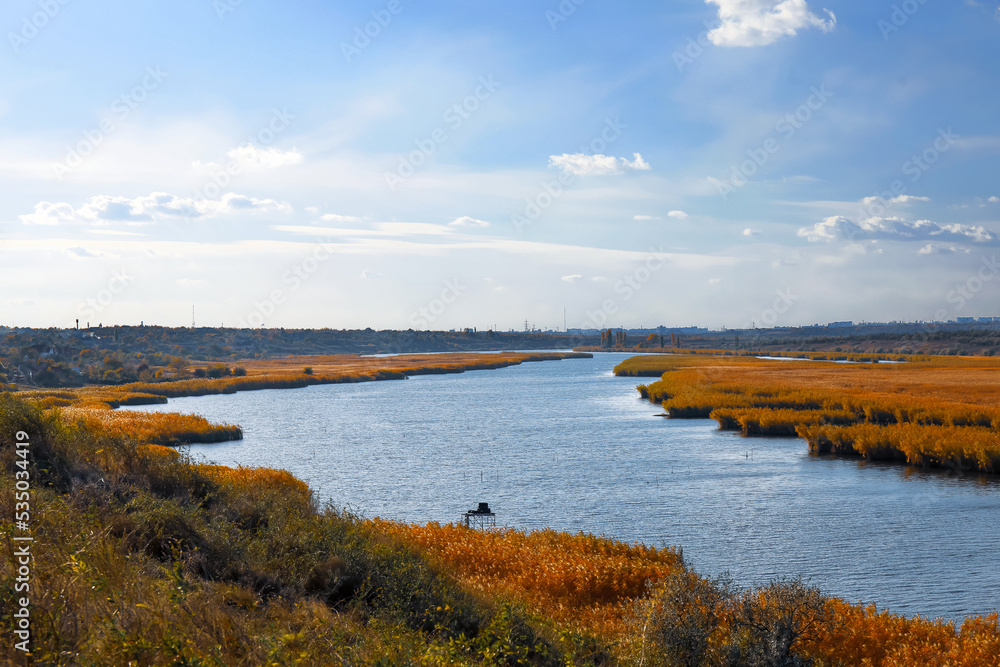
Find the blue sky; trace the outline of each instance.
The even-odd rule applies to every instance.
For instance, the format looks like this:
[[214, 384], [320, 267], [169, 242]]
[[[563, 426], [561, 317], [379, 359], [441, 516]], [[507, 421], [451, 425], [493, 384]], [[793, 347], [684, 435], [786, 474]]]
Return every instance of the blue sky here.
[[842, 320], [937, 320], [998, 314], [1000, 223], [1000, 5], [996, 1], [859, 3], [840, 0], [543, 1], [266, 3], [261, 0], [83, 3], [76, 0], [11, 0], [0, 12], [0, 324], [72, 327], [72, 322], [189, 325], [192, 304], [202, 325], [358, 328], [521, 328], [525, 319], [546, 328], [583, 326], [783, 326]]

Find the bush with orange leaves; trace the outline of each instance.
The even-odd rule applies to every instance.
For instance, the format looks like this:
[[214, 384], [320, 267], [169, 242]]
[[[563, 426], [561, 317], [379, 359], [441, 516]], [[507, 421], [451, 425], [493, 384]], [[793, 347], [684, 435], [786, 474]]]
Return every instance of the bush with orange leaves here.
[[624, 617], [634, 601], [648, 592], [651, 583], [683, 567], [679, 551], [623, 543], [587, 534], [569, 534], [549, 530], [526, 532], [510, 529], [476, 531], [454, 524], [407, 525], [375, 519], [376, 530], [398, 536], [442, 564], [463, 583], [486, 593], [510, 596], [559, 621], [601, 634], [614, 634], [624, 632]]

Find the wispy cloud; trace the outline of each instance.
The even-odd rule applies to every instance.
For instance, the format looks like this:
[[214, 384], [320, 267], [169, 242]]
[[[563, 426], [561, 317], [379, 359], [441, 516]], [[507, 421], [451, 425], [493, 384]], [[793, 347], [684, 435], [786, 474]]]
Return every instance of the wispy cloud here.
[[913, 222], [893, 217], [873, 217], [857, 222], [842, 216], [832, 216], [812, 226], [799, 229], [798, 236], [806, 238], [811, 242], [820, 242], [838, 240], [856, 241], [872, 240], [924, 241], [933, 239], [983, 243], [993, 241], [995, 236], [983, 227], [955, 223], [942, 225], [929, 220], [920, 220]]
[[133, 226], [150, 224], [159, 218], [200, 218], [240, 212], [291, 212], [291, 206], [269, 199], [260, 199], [234, 193], [228, 193], [217, 200], [197, 200], [160, 192], [155, 192], [149, 195], [132, 198], [118, 196], [100, 195], [92, 197], [79, 207], [63, 202], [55, 203], [43, 201], [36, 204], [32, 213], [17, 216], [24, 225], [56, 225], [71, 224], [105, 226], [115, 223], [122, 223]]
[[491, 226], [489, 222], [470, 217], [471, 216], [463, 216], [451, 222], [448, 226], [459, 227], [466, 227], [483, 228]]
[[624, 173], [627, 169], [636, 170], [648, 170], [652, 167], [642, 157], [640, 153], [634, 153], [632, 162], [626, 158], [610, 156], [601, 154], [591, 155], [576, 153], [549, 156], [549, 165], [557, 167], [578, 176], [588, 176], [618, 174]]
[[[238, 170], [257, 171], [265, 171], [277, 169], [286, 166], [301, 164], [304, 157], [295, 149], [284, 151], [274, 147], [266, 148], [260, 148], [251, 143], [246, 144], [232, 149], [227, 152], [229, 160], [229, 166]], [[223, 166], [217, 163], [206, 163], [196, 162], [192, 165], [197, 168], [211, 168], [216, 169]]]

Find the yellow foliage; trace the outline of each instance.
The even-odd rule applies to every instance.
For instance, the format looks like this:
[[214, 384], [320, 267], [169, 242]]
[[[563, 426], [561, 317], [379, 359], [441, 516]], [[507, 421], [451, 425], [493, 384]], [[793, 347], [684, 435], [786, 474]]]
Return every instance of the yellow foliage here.
[[625, 631], [624, 618], [634, 600], [646, 594], [654, 582], [682, 567], [680, 554], [671, 549], [658, 549], [641, 545], [631, 545], [592, 535], [562, 533], [550, 530], [529, 532], [507, 529], [482, 532], [451, 524], [406, 525], [375, 519], [376, 527], [415, 545], [443, 565], [463, 583], [486, 593], [513, 597], [564, 623], [577, 625], [588, 631], [606, 635]]
[[858, 455], [873, 459], [904, 461], [913, 465], [993, 472], [1000, 469], [1000, 360], [981, 358], [934, 358], [930, 361], [911, 361], [904, 364], [833, 364], [818, 362], [795, 362], [742, 358], [719, 358], [659, 355], [629, 358], [615, 369], [618, 374], [638, 376], [662, 373], [661, 380], [638, 387], [642, 396], [661, 404], [672, 418], [715, 418], [723, 429], [741, 430], [745, 435], [800, 435], [808, 441], [812, 452]]

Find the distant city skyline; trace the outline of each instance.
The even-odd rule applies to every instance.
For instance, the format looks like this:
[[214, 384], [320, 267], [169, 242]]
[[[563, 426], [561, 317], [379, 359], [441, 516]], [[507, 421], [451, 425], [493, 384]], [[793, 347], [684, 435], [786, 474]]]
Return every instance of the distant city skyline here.
[[401, 0], [275, 4], [222, 0], [187, 3], [100, 4], [13, 0], [0, 9], [0, 285], [0, 326], [72, 327], [74, 322], [190, 326], [194, 305], [198, 324], [273, 328], [520, 329], [526, 319], [542, 328], [795, 326], [844, 321], [943, 321], [990, 315], [1000, 293], [1000, 93], [1000, 4], [995, 0], [946, 4], [817, 0], [687, 0], [680, 2], [440, 2], [428, 7]]

